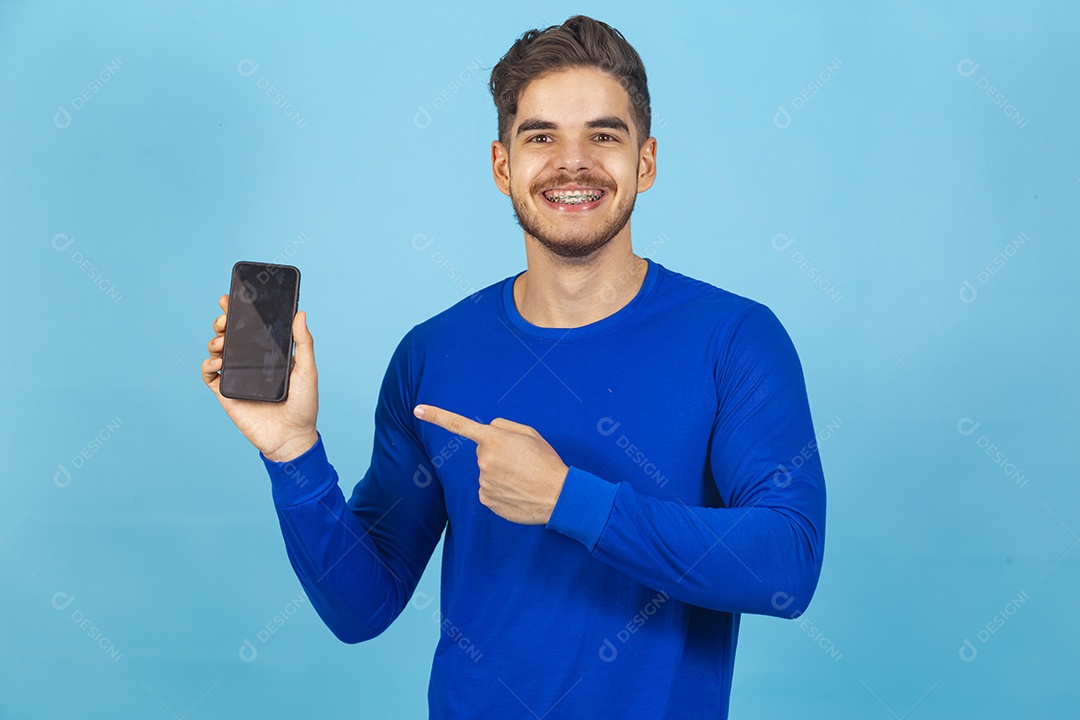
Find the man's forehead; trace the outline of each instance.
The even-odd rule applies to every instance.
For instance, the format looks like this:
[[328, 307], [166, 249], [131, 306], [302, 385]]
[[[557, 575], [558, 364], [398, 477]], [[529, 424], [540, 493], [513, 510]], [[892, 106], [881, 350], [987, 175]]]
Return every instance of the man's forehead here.
[[[619, 118], [624, 128], [630, 119], [629, 96], [618, 81], [610, 75], [594, 68], [571, 68], [544, 74], [528, 83], [523, 89], [518, 101], [515, 125], [520, 127], [524, 122], [537, 121], [552, 123], [559, 127], [594, 127], [588, 124], [602, 118]], [[607, 127], [618, 128], [617, 123]]]
[[559, 103], [560, 106], [572, 99], [576, 105], [585, 104], [596, 105], [600, 104], [615, 105], [611, 110], [622, 111], [629, 102], [629, 96], [616, 78], [609, 74], [595, 68], [570, 68], [545, 73], [527, 83], [522, 89], [518, 101], [519, 113], [523, 105], [532, 105], [538, 103]]

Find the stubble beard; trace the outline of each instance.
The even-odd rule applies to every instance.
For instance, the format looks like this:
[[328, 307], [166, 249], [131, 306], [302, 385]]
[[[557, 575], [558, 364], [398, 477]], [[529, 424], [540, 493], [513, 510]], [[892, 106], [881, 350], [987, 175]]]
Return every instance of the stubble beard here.
[[[608, 244], [628, 223], [636, 201], [636, 194], [631, 195], [617, 206], [615, 214], [602, 226], [594, 231], [582, 230], [573, 231], [568, 230], [561, 233], [551, 232], [545, 229], [544, 221], [537, 212], [531, 212], [522, 198], [514, 193], [511, 186], [511, 199], [517, 223], [526, 233], [534, 238], [550, 252], [559, 257], [570, 260], [589, 257]], [[539, 197], [538, 192], [545, 187], [574, 183], [589, 187], [600, 187], [609, 193], [613, 192], [610, 184], [593, 182], [587, 179], [577, 180], [557, 180], [534, 184], [534, 189], [530, 189], [531, 197]], [[537, 202], [548, 202], [540, 198]]]

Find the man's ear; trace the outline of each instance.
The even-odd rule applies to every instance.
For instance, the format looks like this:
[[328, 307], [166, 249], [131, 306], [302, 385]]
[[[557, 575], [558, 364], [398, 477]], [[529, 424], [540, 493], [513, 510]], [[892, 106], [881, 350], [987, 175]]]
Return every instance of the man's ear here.
[[657, 142], [655, 137], [649, 137], [643, 145], [639, 154], [639, 161], [637, 187], [637, 192], [643, 192], [652, 187], [654, 183], [656, 175], [656, 152]]
[[492, 142], [492, 170], [495, 183], [500, 191], [505, 195], [510, 196], [510, 171], [508, 149], [499, 141], [497, 140]]

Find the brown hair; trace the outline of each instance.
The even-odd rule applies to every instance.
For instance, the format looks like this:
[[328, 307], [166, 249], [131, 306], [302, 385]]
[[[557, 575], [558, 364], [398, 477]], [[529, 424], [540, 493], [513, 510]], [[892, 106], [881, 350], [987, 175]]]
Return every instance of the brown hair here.
[[531, 29], [524, 33], [493, 68], [488, 84], [498, 112], [498, 139], [509, 148], [510, 125], [517, 112], [518, 101], [529, 82], [551, 72], [578, 67], [594, 67], [609, 74], [620, 83], [628, 95], [632, 118], [638, 134], [639, 150], [651, 133], [651, 112], [646, 72], [639, 55], [620, 32], [605, 23], [583, 15], [569, 17], [561, 26], [552, 25], [543, 30]]

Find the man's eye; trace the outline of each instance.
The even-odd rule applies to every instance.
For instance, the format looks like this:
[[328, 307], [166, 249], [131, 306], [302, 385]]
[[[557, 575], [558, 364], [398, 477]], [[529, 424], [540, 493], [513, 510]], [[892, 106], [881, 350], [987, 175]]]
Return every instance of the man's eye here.
[[529, 142], [533, 142], [542, 139], [548, 139], [548, 136], [544, 135], [539, 135], [531, 137], [528, 141]]
[[614, 136], [607, 134], [601, 134], [596, 136], [599, 139], [605, 139], [613, 141], [615, 140]]

